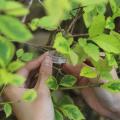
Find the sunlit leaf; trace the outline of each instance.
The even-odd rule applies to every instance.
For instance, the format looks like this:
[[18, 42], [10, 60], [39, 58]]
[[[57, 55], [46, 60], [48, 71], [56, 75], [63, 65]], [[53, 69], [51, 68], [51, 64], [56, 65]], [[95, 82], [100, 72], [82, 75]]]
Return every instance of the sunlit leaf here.
[[30, 89], [26, 91], [25, 91], [22, 97], [24, 101], [28, 102], [32, 102], [37, 98], [37, 94], [35, 90], [34, 89]]
[[108, 52], [113, 53], [119, 54], [120, 52], [120, 43], [119, 39], [118, 39], [114, 36], [113, 35], [101, 34], [100, 36], [93, 38], [93, 41], [97, 44], [104, 50]]
[[59, 52], [63, 54], [69, 54], [70, 49], [68, 41], [63, 37], [62, 33], [58, 33], [56, 36], [53, 47]]
[[88, 66], [84, 66], [86, 67], [83, 67], [80, 73], [80, 76], [83, 76], [89, 78], [96, 78], [97, 77], [97, 73], [94, 69], [94, 68]]
[[0, 29], [1, 33], [2, 33], [8, 37], [9, 38], [13, 40], [11, 41], [24, 42], [32, 38], [32, 36], [30, 32], [25, 26], [25, 25], [22, 24], [18, 19], [8, 16], [4, 15], [0, 15]]
[[11, 42], [4, 38], [5, 37], [0, 36], [0, 66], [4, 67], [10, 62], [13, 57], [15, 48], [14, 47], [14, 46]]
[[83, 115], [77, 106], [70, 104], [66, 105], [64, 105], [60, 107], [61, 110], [65, 116], [71, 120], [81, 120], [85, 119]]
[[29, 10], [22, 5], [21, 3], [14, 1], [7, 1], [5, 6], [4, 9], [5, 13], [9, 15], [17, 16], [21, 16], [25, 15], [29, 13]]
[[105, 26], [105, 19], [104, 15], [99, 15], [94, 17], [91, 25], [89, 29], [89, 36], [92, 37], [99, 35], [102, 33], [103, 33]]
[[25, 65], [25, 63], [19, 60], [15, 61], [14, 61], [9, 64], [8, 69], [10, 72], [15, 72], [21, 68]]
[[58, 88], [58, 84], [56, 78], [52, 76], [51, 76], [47, 79], [46, 83], [49, 88], [53, 90], [56, 90]]

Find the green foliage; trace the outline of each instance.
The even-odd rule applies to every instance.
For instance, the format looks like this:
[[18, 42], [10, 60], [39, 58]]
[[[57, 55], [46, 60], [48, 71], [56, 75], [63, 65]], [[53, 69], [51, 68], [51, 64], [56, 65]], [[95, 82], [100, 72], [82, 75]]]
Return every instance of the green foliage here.
[[114, 80], [112, 81], [111, 81], [107, 83], [102, 85], [101, 87], [105, 89], [106, 89], [111, 92], [116, 93], [120, 92], [120, 80]]
[[53, 90], [56, 90], [58, 88], [58, 84], [56, 78], [54, 76], [50, 76], [47, 80], [46, 83], [49, 88]]
[[[110, 72], [111, 72], [112, 68], [118, 66], [115, 57], [116, 55], [120, 55], [120, 34], [115, 31], [115, 19], [120, 16], [120, 4], [119, 0], [44, 0], [43, 5], [46, 15], [41, 18], [35, 18], [29, 23], [29, 27], [33, 30], [35, 30], [39, 27], [48, 31], [55, 31], [54, 38], [53, 48], [67, 59], [72, 65], [81, 64], [85, 61], [89, 61], [92, 65], [92, 67], [88, 66], [83, 67], [80, 73], [80, 76], [91, 78], [96, 78], [103, 79], [109, 81], [109, 82], [102, 85], [102, 88], [109, 90], [113, 92], [120, 92], [120, 85], [119, 80], [113, 81], [113, 78]], [[33, 59], [33, 54], [29, 52], [25, 52], [22, 48], [15, 52], [14, 42], [24, 43], [32, 38], [30, 30], [28, 30], [27, 26], [22, 23], [17, 17], [21, 17], [28, 14], [29, 10], [25, 6], [19, 2], [10, 0], [1, 0], [0, 3], [0, 86], [9, 84], [19, 86], [25, 82], [25, 78], [21, 76], [15, 74], [15, 72], [24, 66], [24, 62], [27, 62]], [[85, 119], [78, 107], [74, 105], [73, 101], [71, 99], [68, 95], [62, 95], [62, 98], [60, 98], [55, 94], [52, 96], [53, 100], [59, 109], [55, 111], [56, 115], [56, 120], [62, 120], [66, 117], [71, 120], [80, 120]], [[70, 75], [66, 75], [61, 78], [61, 80], [54, 77], [50, 76], [46, 82], [49, 88], [56, 93], [60, 89], [68, 89], [74, 86], [76, 82], [76, 78]], [[27, 102], [31, 102], [36, 99], [37, 93], [32, 88], [23, 94], [23, 99]], [[7, 117], [12, 113], [10, 104], [5, 104], [4, 109]], [[84, 21], [85, 25], [76, 26], [76, 22], [78, 25], [79, 19]], [[80, 36], [76, 37], [74, 35], [75, 31], [80, 32]], [[101, 52], [105, 53], [105, 57], [101, 57]], [[108, 14], [108, 10], [112, 10], [112, 14]], [[86, 31], [84, 36], [82, 32]], [[86, 27], [86, 30], [81, 29]], [[73, 30], [77, 28], [78, 30]], [[12, 59], [17, 57], [17, 59]], [[14, 55], [16, 52], [16, 56]]]
[[69, 104], [68, 105], [64, 105], [60, 107], [61, 110], [65, 116], [71, 120], [84, 120], [85, 119], [83, 115], [78, 108], [79, 107], [74, 106], [76, 105]]
[[80, 76], [83, 76], [89, 78], [96, 78], [97, 77], [97, 73], [94, 69], [94, 68], [88, 66], [84, 66], [86, 67], [83, 67], [80, 73]]
[[26, 91], [25, 91], [22, 97], [24, 101], [29, 102], [33, 102], [37, 97], [37, 93], [34, 89], [30, 89]]
[[5, 38], [0, 36], [0, 66], [2, 67], [6, 67], [4, 66], [8, 65], [8, 63], [12, 60], [14, 53], [14, 45], [6, 39]]
[[98, 36], [94, 38], [93, 37], [93, 41], [104, 50], [107, 52], [118, 54], [120, 53], [120, 45], [119, 38], [118, 40], [115, 36], [106, 34], [102, 34]]
[[[5, 15], [0, 15], [0, 29], [1, 33], [5, 35], [10, 39], [12, 40], [10, 41], [23, 42], [24, 42], [32, 38], [32, 36], [28, 29], [27, 29], [25, 25], [24, 25], [17, 19], [13, 17]], [[20, 29], [17, 29], [18, 28]]]
[[104, 32], [105, 24], [105, 19], [104, 15], [99, 15], [94, 17], [90, 27], [89, 30], [89, 35], [91, 38], [101, 34]]
[[21, 68], [25, 65], [25, 63], [19, 60], [18, 60], [11, 62], [8, 67], [8, 70], [11, 72], [15, 72]]
[[71, 75], [65, 75], [62, 79], [60, 83], [61, 86], [66, 87], [72, 87], [77, 81], [76, 77], [75, 77]]
[[6, 115], [6, 117], [9, 117], [12, 113], [12, 106], [10, 104], [6, 103], [5, 102], [3, 109], [4, 107], [4, 111]]
[[64, 120], [63, 117], [63, 116], [57, 109], [55, 112], [55, 120]]

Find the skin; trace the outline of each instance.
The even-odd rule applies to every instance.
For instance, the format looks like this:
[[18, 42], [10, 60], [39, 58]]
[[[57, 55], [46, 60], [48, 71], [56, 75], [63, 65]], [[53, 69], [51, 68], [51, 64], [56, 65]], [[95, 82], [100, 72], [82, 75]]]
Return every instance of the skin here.
[[[37, 92], [38, 93], [38, 97], [35, 101], [31, 103], [25, 102], [22, 99], [21, 101], [21, 97], [24, 91], [27, 91], [25, 90], [29, 89], [24, 86], [26, 85], [18, 87], [12, 86], [7, 86], [4, 92], [4, 96], [5, 95], [7, 100], [12, 101], [20, 100], [20, 102], [17, 102], [13, 104], [13, 110], [18, 120], [54, 120], [54, 111], [53, 104], [51, 99], [50, 92], [45, 82], [52, 73], [52, 61], [50, 57], [49, 58], [48, 53], [45, 53], [37, 59], [32, 61], [28, 63], [21, 69], [17, 72], [19, 74], [23, 76], [27, 79], [31, 71], [38, 69], [38, 65], [39, 67], [39, 73], [37, 82], [34, 88]], [[88, 88], [80, 89], [80, 92], [87, 103], [90, 107], [101, 115], [109, 118], [113, 120], [119, 120], [120, 116], [120, 102], [119, 104], [120, 98], [120, 93], [116, 93], [114, 94], [107, 91], [101, 88], [96, 88]], [[63, 69], [66, 73], [71, 74], [78, 78], [78, 84], [80, 85], [84, 85], [91, 82], [97, 82], [93, 79], [89, 79], [85, 78], [79, 76], [80, 71], [85, 64], [73, 66], [72, 65], [64, 64], [63, 67]], [[117, 79], [118, 78], [115, 70], [114, 70], [110, 73], [113, 75], [114, 79]], [[104, 82], [104, 80], [100, 80], [103, 82]]]
[[17, 102], [13, 104], [13, 110], [18, 120], [54, 120], [54, 111], [53, 104], [51, 99], [50, 92], [45, 82], [52, 73], [52, 61], [50, 57], [49, 58], [48, 53], [45, 53], [45, 54], [39, 57], [39, 58], [32, 61], [26, 64], [23, 68], [18, 71], [18, 75], [19, 74], [25, 77], [27, 81], [28, 76], [32, 70], [34, 70], [38, 68], [39, 65], [39, 73], [37, 82], [34, 88], [37, 92], [38, 96], [36, 100], [34, 102], [30, 103], [26, 102], [21, 99], [22, 93], [28, 89], [24, 87], [26, 85], [18, 87], [12, 86], [7, 86], [4, 92], [5, 97], [6, 95], [7, 100], [12, 101], [17, 101], [19, 100], [21, 102]]
[[[120, 118], [120, 102], [119, 104], [120, 98], [120, 93], [114, 93], [114, 94], [107, 91], [101, 88], [96, 87], [94, 88], [85, 88], [80, 90], [80, 92], [87, 103], [90, 107], [101, 115], [109, 118], [113, 120], [119, 120]], [[64, 71], [65, 71], [69, 74], [71, 74], [77, 77], [78, 79], [78, 84], [80, 85], [84, 85], [91, 82], [91, 83], [96, 82], [94, 79], [89, 79], [80, 77], [79, 75], [80, 71], [85, 64], [83, 65], [78, 65], [74, 66], [66, 64], [64, 65], [63, 66]], [[114, 68], [111, 72], [112, 75], [114, 79], [118, 79], [118, 77], [116, 73], [116, 71]], [[103, 80], [99, 81], [102, 82], [106, 82]]]

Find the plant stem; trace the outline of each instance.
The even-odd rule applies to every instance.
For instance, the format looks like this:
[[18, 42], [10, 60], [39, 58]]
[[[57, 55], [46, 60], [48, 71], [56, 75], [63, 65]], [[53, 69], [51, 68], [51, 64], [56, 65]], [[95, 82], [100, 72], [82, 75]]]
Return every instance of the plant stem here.
[[[32, 5], [34, 0], [29, 0], [28, 7], [26, 8], [30, 9]], [[27, 16], [26, 14], [22, 19], [22, 23], [25, 23]]]
[[104, 83], [98, 83], [96, 84], [90, 84], [82, 86], [77, 86], [65, 88], [59, 88], [59, 90], [66, 90], [77, 89], [81, 89], [91, 87], [99, 87]]

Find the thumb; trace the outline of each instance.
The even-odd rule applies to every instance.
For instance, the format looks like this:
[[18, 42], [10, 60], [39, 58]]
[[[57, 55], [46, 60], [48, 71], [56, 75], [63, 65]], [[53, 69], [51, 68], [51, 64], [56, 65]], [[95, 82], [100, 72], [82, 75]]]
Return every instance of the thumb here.
[[37, 89], [40, 90], [44, 90], [42, 89], [47, 88], [48, 90], [48, 88], [45, 82], [48, 78], [48, 77], [52, 75], [52, 65], [53, 67], [52, 58], [50, 56], [46, 56], [41, 65], [39, 73], [38, 80], [36, 86]]

